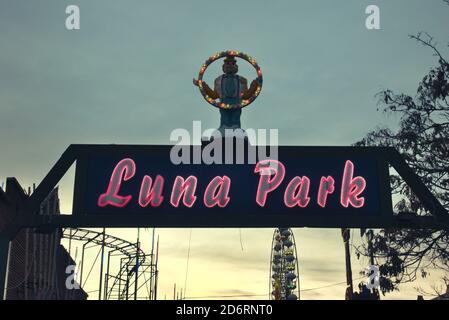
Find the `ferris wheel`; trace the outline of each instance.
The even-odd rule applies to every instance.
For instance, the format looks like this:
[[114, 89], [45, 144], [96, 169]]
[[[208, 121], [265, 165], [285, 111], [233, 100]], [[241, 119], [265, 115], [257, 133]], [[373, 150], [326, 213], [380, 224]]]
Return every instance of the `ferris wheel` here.
[[299, 267], [295, 239], [292, 230], [289, 228], [276, 228], [273, 235], [271, 250], [270, 267], [270, 300], [296, 300], [300, 299], [300, 290]]

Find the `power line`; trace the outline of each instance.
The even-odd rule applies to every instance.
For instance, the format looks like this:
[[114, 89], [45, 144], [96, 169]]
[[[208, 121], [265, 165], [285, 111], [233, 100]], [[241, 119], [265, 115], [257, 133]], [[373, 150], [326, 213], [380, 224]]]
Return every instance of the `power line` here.
[[[300, 290], [301, 292], [317, 290], [321, 289], [335, 286], [344, 284], [348, 283], [345, 281], [343, 281], [341, 282], [328, 285], [324, 285], [324, 286]], [[366, 277], [360, 277], [352, 280], [360, 280]]]
[[[267, 296], [267, 294], [248, 294], [244, 295], [225, 295], [207, 296], [187, 297], [184, 299], [196, 299], [215, 298], [226, 298], [247, 297], [254, 297]], [[344, 282], [340, 282], [313, 288], [305, 289], [300, 290], [300, 292], [312, 291], [330, 287], [346, 284], [346, 281], [342, 281]], [[360, 280], [364, 278], [365, 277], [361, 277], [354, 279], [355, 280]]]
[[250, 297], [263, 296], [267, 296], [267, 294], [248, 294], [246, 295], [225, 295], [219, 296], [221, 295], [213, 296], [205, 296], [189, 297], [185, 297], [185, 299], [197, 299], [214, 298], [226, 298], [243, 297]]
[[87, 282], [87, 280], [88, 280], [91, 273], [94, 267], [101, 252], [101, 248], [100, 246], [100, 250], [99, 250], [93, 263], [91, 269], [90, 269], [85, 281], [83, 282], [85, 283], [80, 285], [83, 287], [84, 287]]
[[[186, 265], [185, 280], [184, 291], [184, 295], [186, 294], [187, 284], [188, 271], [190, 255], [191, 242], [192, 232], [192, 228], [190, 228], [189, 238], [188, 249]], [[181, 292], [181, 297], [182, 295], [182, 290]]]

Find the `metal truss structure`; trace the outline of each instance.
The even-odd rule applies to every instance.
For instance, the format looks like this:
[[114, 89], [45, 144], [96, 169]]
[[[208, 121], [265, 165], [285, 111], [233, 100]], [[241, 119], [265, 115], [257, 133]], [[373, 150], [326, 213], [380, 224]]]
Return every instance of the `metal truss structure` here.
[[[141, 249], [139, 242], [133, 243], [106, 233], [92, 230], [76, 228], [64, 228], [62, 234], [64, 238], [70, 241], [78, 241], [83, 242], [81, 254], [80, 273], [79, 281], [82, 286], [88, 279], [83, 279], [85, 266], [85, 251], [94, 247], [99, 247], [102, 253], [102, 258], [100, 262], [100, 270], [101, 278], [98, 290], [99, 294], [99, 299], [108, 300], [115, 300], [144, 299], [157, 300], [158, 258], [158, 244], [154, 253], [154, 242], [150, 253], [146, 253]], [[104, 253], [107, 247], [107, 257], [105, 260]], [[114, 272], [118, 267], [118, 271]], [[139, 290], [143, 288], [147, 290]]]

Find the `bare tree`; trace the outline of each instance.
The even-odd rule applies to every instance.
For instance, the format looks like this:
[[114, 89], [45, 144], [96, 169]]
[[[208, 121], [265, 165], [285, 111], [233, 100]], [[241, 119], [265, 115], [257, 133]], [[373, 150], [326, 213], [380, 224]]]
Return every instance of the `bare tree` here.
[[[429, 189], [439, 200], [445, 208], [449, 210], [449, 66], [448, 61], [438, 49], [434, 39], [425, 32], [410, 37], [432, 51], [438, 62], [437, 66], [432, 68], [419, 84], [415, 96], [404, 94], [397, 94], [390, 90], [382, 90], [377, 96], [384, 112], [398, 114], [400, 118], [397, 129], [379, 128], [368, 133], [365, 138], [354, 145], [361, 146], [393, 146], [402, 154], [408, 164], [420, 177]], [[431, 269], [435, 268], [449, 272], [449, 230], [425, 230], [383, 229], [374, 235], [372, 243], [372, 253], [380, 266], [381, 278], [381, 292], [385, 293], [398, 289], [398, 284], [413, 281], [419, 276], [425, 277]], [[430, 215], [410, 189], [399, 176], [393, 175], [391, 181], [393, 194], [399, 196], [401, 200], [395, 205], [395, 209], [400, 212], [414, 212], [420, 215]], [[362, 244], [358, 249], [358, 254], [369, 256], [367, 244]], [[449, 4], [449, 0], [444, 1]]]

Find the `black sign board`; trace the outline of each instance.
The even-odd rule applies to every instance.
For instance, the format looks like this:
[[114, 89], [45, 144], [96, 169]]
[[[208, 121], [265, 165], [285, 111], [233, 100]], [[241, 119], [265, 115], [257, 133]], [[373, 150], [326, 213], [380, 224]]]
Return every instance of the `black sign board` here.
[[194, 152], [204, 152], [204, 147], [185, 146], [183, 152], [189, 152], [192, 161], [188, 163], [174, 164], [171, 158], [172, 146], [167, 145], [149, 146], [100, 145], [83, 147], [83, 151], [77, 158], [77, 167], [73, 215], [79, 216], [125, 220], [150, 220], [157, 226], [197, 226], [212, 227], [235, 226], [327, 226], [387, 221], [393, 218], [389, 182], [388, 165], [380, 148], [320, 147], [305, 147], [279, 146], [276, 159], [256, 156], [251, 162], [248, 156], [243, 163], [205, 163], [199, 155], [200, 161], [194, 161]]

